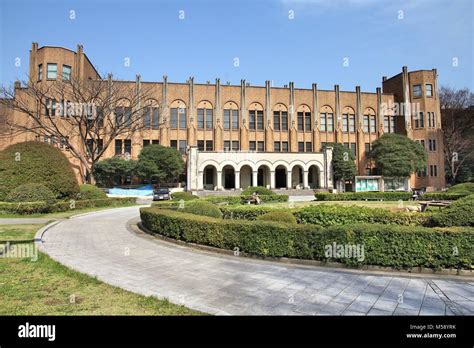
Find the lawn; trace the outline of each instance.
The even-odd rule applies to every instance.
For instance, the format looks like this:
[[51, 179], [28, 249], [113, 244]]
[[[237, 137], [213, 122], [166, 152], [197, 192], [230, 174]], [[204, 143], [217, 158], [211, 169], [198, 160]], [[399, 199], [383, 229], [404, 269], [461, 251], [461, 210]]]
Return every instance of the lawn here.
[[[393, 210], [399, 210], [399, 201], [306, 201], [304, 202], [291, 202], [273, 203], [263, 204], [266, 206], [283, 208], [291, 206], [295, 208], [300, 208], [308, 206], [324, 204], [335, 205], [342, 205], [349, 206], [353, 205], [358, 206], [362, 206], [376, 208], [383, 208]], [[407, 201], [403, 201], [403, 207], [410, 206], [418, 206], [418, 202]]]
[[[182, 306], [172, 304], [165, 300], [135, 294], [107, 284], [87, 275], [71, 270], [48, 257], [45, 253], [39, 253], [37, 260], [13, 258], [0, 258], [0, 315], [199, 315], [202, 314]], [[31, 239], [40, 225], [2, 225], [0, 229], [1, 239], [11, 241], [15, 240]]]

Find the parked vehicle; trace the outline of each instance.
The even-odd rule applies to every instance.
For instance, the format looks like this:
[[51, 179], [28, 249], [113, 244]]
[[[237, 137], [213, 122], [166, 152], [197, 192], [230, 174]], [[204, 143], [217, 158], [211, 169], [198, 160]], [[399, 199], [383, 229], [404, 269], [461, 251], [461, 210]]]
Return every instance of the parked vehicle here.
[[155, 188], [153, 192], [153, 201], [166, 200], [170, 200], [171, 198], [171, 194], [169, 188]]

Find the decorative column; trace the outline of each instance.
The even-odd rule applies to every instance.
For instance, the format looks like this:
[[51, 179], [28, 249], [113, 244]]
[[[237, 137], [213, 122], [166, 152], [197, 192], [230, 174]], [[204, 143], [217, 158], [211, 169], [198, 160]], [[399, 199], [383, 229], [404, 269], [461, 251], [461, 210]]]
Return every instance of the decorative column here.
[[309, 171], [305, 170], [303, 172], [303, 188], [305, 189], [309, 189], [309, 185], [308, 181]]
[[257, 186], [258, 180], [258, 171], [252, 171], [252, 186]]
[[[199, 190], [203, 190], [204, 188], [203, 182], [204, 174], [203, 176], [203, 171], [199, 171], [198, 173], [197, 184], [196, 189]], [[191, 188], [192, 191], [195, 188]], [[189, 188], [188, 189], [189, 191]]]
[[235, 171], [235, 189], [240, 189], [240, 171]]
[[313, 152], [319, 152], [321, 147], [320, 131], [319, 126], [319, 108], [317, 94], [317, 84], [313, 82], [312, 87], [312, 107], [313, 111], [312, 112], [313, 118], [312, 122], [313, 128]]
[[189, 88], [188, 107], [188, 114], [187, 137], [187, 145], [197, 145], [196, 136], [196, 123], [194, 103], [194, 78], [190, 77], [188, 81]]
[[292, 187], [292, 171], [293, 170], [289, 169], [287, 171], [287, 183], [286, 185], [287, 189], [291, 189]]
[[245, 80], [241, 80], [240, 101], [240, 116], [241, 122], [239, 126], [240, 130], [240, 144], [241, 150], [248, 150], [249, 146], [248, 122], [246, 104], [246, 89]]
[[222, 184], [222, 171], [217, 171], [217, 190], [221, 190], [223, 189]]
[[339, 85], [335, 85], [334, 89], [335, 91], [335, 104], [336, 132], [336, 142], [338, 143], [342, 143], [342, 135], [343, 137], [342, 130], [342, 121], [340, 113], [340, 100]]
[[270, 81], [266, 79], [265, 84], [265, 116], [264, 120], [265, 142], [265, 150], [269, 152], [273, 150], [273, 128], [271, 120], [272, 116], [271, 97], [271, 90]]
[[361, 103], [361, 95], [360, 86], [356, 86], [356, 130], [357, 152], [357, 158], [358, 170], [359, 174], [364, 173], [364, 166], [365, 160], [364, 156], [365, 146], [363, 128], [363, 118], [361, 108], [362, 108]]
[[223, 140], [222, 135], [223, 129], [221, 115], [221, 98], [220, 79], [216, 77], [215, 90], [215, 106], [214, 113], [216, 121], [214, 131], [214, 143], [215, 151], [219, 151], [223, 150]]
[[412, 113], [411, 109], [410, 98], [410, 91], [408, 71], [407, 66], [403, 66], [402, 71], [403, 98], [404, 107], [405, 129], [407, 137], [411, 139], [413, 138], [413, 134], [411, 120]]
[[168, 135], [169, 129], [169, 109], [167, 91], [167, 75], [163, 76], [162, 91], [162, 99], [160, 107], [160, 144], [164, 146], [169, 146], [169, 139]]
[[289, 138], [289, 151], [292, 152], [298, 152], [298, 139], [297, 135], [298, 133], [295, 115], [295, 99], [294, 86], [294, 82], [289, 82], [290, 97], [289, 106], [290, 129]]
[[276, 188], [275, 181], [275, 172], [276, 171], [272, 170], [270, 172], [270, 187], [271, 189], [275, 189]]

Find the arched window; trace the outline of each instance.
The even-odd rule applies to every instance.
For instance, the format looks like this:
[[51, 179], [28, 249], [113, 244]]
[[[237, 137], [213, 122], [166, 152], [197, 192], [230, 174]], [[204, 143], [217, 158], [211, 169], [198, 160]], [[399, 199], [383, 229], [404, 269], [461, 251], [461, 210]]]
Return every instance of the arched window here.
[[363, 128], [365, 133], [375, 133], [376, 131], [376, 118], [375, 111], [371, 108], [366, 108], [364, 112], [363, 121]]
[[170, 110], [170, 128], [173, 129], [186, 129], [187, 125], [186, 105], [183, 101], [179, 100], [175, 100], [171, 105]]
[[249, 107], [249, 129], [252, 130], [263, 130], [264, 128], [263, 106], [259, 103], [251, 103]]
[[333, 132], [334, 130], [334, 116], [333, 109], [329, 106], [325, 105], [327, 106], [323, 106], [320, 110], [320, 131], [325, 132]]
[[224, 104], [224, 130], [238, 130], [239, 128], [239, 112], [237, 104], [231, 101], [228, 102]]
[[143, 125], [145, 129], [155, 129], [153, 130], [159, 129], [159, 105], [156, 99], [148, 99], [145, 103], [145, 105], [143, 109]]
[[355, 132], [356, 129], [355, 124], [355, 114], [354, 110], [350, 107], [346, 107], [343, 109], [342, 116], [342, 130], [344, 133]]
[[302, 105], [298, 107], [297, 115], [298, 131], [302, 131], [307, 132], [311, 131], [311, 123], [312, 125], [311, 118], [311, 113], [310, 108], [306, 105]]
[[213, 129], [213, 108], [212, 104], [208, 101], [202, 101], [198, 104], [197, 113], [197, 128], [200, 129], [204, 129], [209, 130]]
[[115, 117], [115, 123], [116, 127], [123, 127], [127, 128], [131, 127], [131, 109], [129, 100], [125, 99], [120, 99], [114, 111]]
[[276, 104], [273, 110], [273, 124], [274, 130], [283, 131], [287, 131], [288, 129], [288, 110], [286, 106], [280, 103]]

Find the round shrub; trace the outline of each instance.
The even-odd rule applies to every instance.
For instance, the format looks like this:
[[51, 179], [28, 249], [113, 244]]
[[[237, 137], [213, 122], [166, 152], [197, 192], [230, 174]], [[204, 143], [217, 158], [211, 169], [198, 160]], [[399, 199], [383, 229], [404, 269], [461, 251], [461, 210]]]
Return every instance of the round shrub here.
[[55, 197], [52, 191], [44, 185], [35, 183], [27, 183], [19, 186], [12, 190], [6, 197], [6, 201], [11, 202], [45, 202], [52, 205], [55, 201]]
[[474, 226], [474, 193], [468, 196], [455, 201], [447, 207], [437, 213], [434, 213], [432, 217], [432, 223], [436, 226]]
[[261, 215], [257, 217], [257, 220], [267, 221], [280, 222], [292, 224], [296, 224], [298, 222], [297, 221], [294, 215], [289, 212], [285, 211], [273, 211], [268, 213]]
[[458, 184], [451, 187], [447, 190], [448, 193], [457, 194], [465, 194], [474, 193], [474, 183], [460, 183], [462, 184]]
[[242, 193], [243, 196], [245, 196], [251, 195], [255, 192], [260, 195], [274, 195], [275, 193], [271, 190], [264, 187], [258, 186], [254, 187], [247, 187]]
[[107, 194], [95, 186], [94, 185], [86, 184], [82, 184], [84, 185], [80, 185], [80, 192], [78, 196], [79, 200], [103, 199], [107, 199]]
[[222, 218], [222, 213], [219, 208], [215, 205], [206, 201], [196, 200], [185, 203], [184, 208], [180, 209], [185, 212], [197, 215], [212, 217], [217, 218]]
[[8, 193], [16, 187], [26, 183], [36, 183], [43, 184], [51, 190], [57, 199], [68, 198], [75, 198], [79, 190], [75, 175], [67, 158], [59, 149], [51, 145], [45, 143], [34, 141], [13, 144], [0, 152], [0, 201], [5, 199]]
[[192, 200], [199, 199], [199, 197], [189, 192], [174, 192], [176, 193], [172, 193], [171, 196], [173, 200], [179, 200], [188, 201]]

